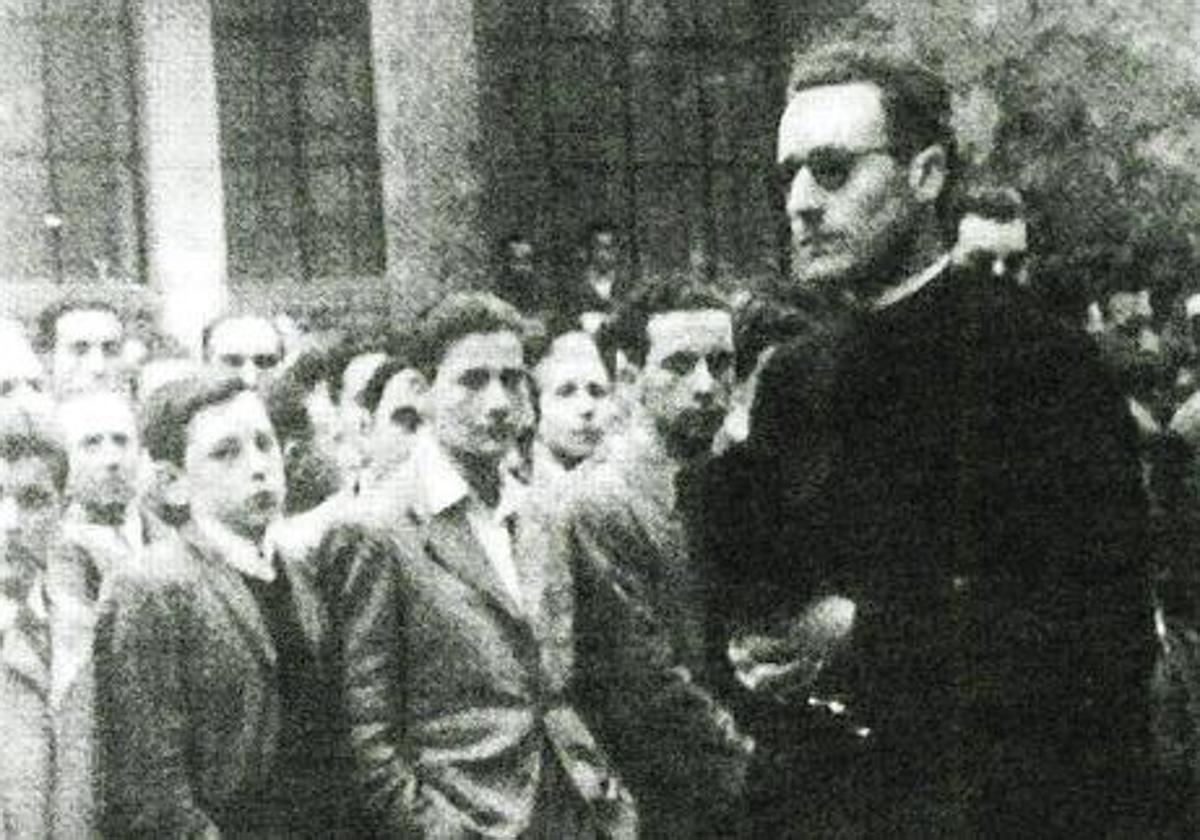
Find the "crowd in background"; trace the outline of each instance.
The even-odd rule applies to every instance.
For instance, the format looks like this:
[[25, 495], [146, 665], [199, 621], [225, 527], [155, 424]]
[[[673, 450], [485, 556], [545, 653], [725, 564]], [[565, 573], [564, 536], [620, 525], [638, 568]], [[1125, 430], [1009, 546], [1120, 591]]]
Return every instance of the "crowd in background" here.
[[791, 271], [777, 290], [717, 290], [694, 278], [627, 278], [619, 231], [603, 221], [585, 231], [578, 273], [547, 283], [537, 243], [517, 233], [502, 241], [492, 290], [450, 295], [420, 317], [375, 335], [309, 335], [282, 311], [229, 314], [206, 326], [195, 357], [103, 302], [68, 296], [31, 324], [0, 324], [0, 812], [3, 836], [390, 837], [1003, 837], [1190, 836], [1200, 757], [1200, 625], [1194, 555], [1200, 533], [1200, 288], [1167, 299], [1134, 273], [1071, 318], [1044, 305], [1020, 196], [1003, 186], [957, 184], [945, 88], [917, 65], [837, 47], [798, 63], [777, 147], [793, 244]]

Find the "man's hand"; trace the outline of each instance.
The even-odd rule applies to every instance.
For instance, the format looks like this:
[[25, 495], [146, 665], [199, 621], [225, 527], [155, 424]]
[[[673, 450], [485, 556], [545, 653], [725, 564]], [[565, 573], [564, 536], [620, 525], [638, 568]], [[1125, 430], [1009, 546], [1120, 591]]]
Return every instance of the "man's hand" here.
[[826, 664], [844, 645], [853, 627], [856, 607], [853, 601], [840, 596], [828, 596], [812, 603], [796, 620], [785, 636], [779, 637], [750, 634], [736, 636], [730, 643], [727, 654], [739, 682], [750, 691], [782, 699], [810, 690]]

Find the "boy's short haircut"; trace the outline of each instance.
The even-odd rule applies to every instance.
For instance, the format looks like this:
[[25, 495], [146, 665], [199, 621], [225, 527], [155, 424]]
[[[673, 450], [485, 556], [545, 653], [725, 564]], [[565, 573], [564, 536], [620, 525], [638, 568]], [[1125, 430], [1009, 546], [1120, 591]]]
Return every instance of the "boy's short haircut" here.
[[617, 351], [621, 351], [631, 363], [639, 367], [643, 365], [649, 348], [647, 326], [654, 315], [672, 312], [710, 310], [733, 311], [728, 296], [714, 286], [675, 276], [666, 276], [648, 283], [632, 294], [618, 310], [614, 318], [603, 325], [597, 336], [597, 343], [611, 376], [615, 372]]
[[483, 292], [453, 293], [433, 308], [412, 344], [412, 364], [429, 382], [433, 381], [445, 353], [452, 344], [466, 336], [479, 333], [513, 332], [522, 342], [523, 349], [528, 324], [517, 309], [494, 294]]
[[54, 487], [61, 493], [65, 490], [68, 474], [68, 455], [61, 431], [54, 417], [32, 406], [17, 400], [0, 400], [0, 458], [10, 463], [25, 458], [39, 458], [49, 463]]
[[227, 403], [248, 388], [243, 381], [233, 377], [218, 377], [206, 372], [202, 372], [169, 382], [154, 390], [144, 406], [142, 418], [142, 441], [151, 459], [156, 462], [167, 462], [182, 468], [184, 464], [188, 441], [188, 428], [193, 418], [204, 409]]
[[390, 381], [398, 374], [413, 367], [410, 361], [400, 358], [390, 357], [378, 366], [367, 383], [361, 390], [356, 399], [359, 406], [374, 415], [382, 399], [383, 393]]
[[308, 411], [307, 399], [312, 387], [305, 387], [305, 380], [294, 367], [284, 372], [282, 376], [270, 384], [263, 398], [272, 427], [282, 446], [286, 441], [306, 444], [312, 442], [315, 432], [313, 423]]
[[122, 318], [116, 307], [109, 302], [97, 299], [79, 299], [67, 297], [49, 305], [40, 312], [37, 321], [35, 349], [44, 354], [52, 351], [56, 343], [58, 322], [66, 315], [73, 312], [105, 312], [110, 314], [120, 322]]

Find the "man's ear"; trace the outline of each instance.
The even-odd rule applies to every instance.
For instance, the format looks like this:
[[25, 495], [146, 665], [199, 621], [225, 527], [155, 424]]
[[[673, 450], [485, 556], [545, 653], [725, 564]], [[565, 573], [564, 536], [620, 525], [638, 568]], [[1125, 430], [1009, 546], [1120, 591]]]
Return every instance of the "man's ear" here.
[[926, 148], [911, 159], [908, 172], [908, 181], [910, 189], [919, 203], [931, 203], [937, 200], [945, 188], [947, 175], [947, 153], [943, 144], [934, 144]]

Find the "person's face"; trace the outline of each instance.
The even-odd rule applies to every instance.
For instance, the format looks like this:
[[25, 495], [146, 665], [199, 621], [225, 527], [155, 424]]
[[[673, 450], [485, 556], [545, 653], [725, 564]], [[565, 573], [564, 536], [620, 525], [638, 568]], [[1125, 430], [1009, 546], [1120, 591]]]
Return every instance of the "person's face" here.
[[592, 263], [595, 268], [603, 272], [607, 272], [615, 267], [617, 262], [617, 253], [615, 235], [612, 231], [596, 231], [592, 237]]
[[721, 310], [672, 311], [654, 315], [646, 326], [649, 346], [645, 363], [638, 375], [638, 389], [641, 404], [666, 442], [686, 457], [707, 451], [727, 412], [734, 379], [734, 347], [731, 315]]
[[913, 212], [905, 167], [893, 156], [880, 88], [872, 83], [849, 83], [816, 87], [796, 92], [785, 109], [778, 130], [777, 159], [785, 191], [785, 207], [791, 230], [793, 282], [805, 288], [821, 290], [853, 302], [861, 302], [860, 283], [898, 247], [911, 228]]
[[135, 420], [129, 404], [111, 394], [77, 398], [63, 406], [60, 416], [61, 424], [66, 435], [70, 467], [69, 474], [69, 494], [87, 508], [125, 507], [135, 496], [140, 458]]
[[589, 337], [568, 336], [556, 342], [550, 354], [538, 366], [540, 420], [538, 428], [539, 439], [557, 456], [572, 460], [580, 460], [591, 456], [603, 439], [611, 414], [611, 391], [609, 377], [597, 350]]
[[371, 462], [377, 471], [389, 472], [407, 460], [424, 422], [422, 411], [422, 400], [425, 388], [424, 378], [415, 369], [403, 369], [392, 376], [385, 386], [371, 423], [368, 439], [368, 452]]
[[185, 460], [180, 480], [193, 518], [215, 520], [242, 537], [257, 541], [281, 511], [285, 489], [282, 454], [261, 399], [254, 392], [242, 392], [229, 401], [203, 409], [188, 424]]
[[1145, 398], [1164, 375], [1166, 358], [1162, 352], [1161, 339], [1154, 325], [1154, 314], [1148, 290], [1137, 292], [1116, 292], [1109, 297], [1107, 304], [1108, 317], [1100, 346], [1127, 390]]
[[220, 374], [240, 378], [250, 389], [264, 389], [282, 361], [282, 347], [281, 340], [273, 325], [267, 319], [255, 317], [240, 317], [224, 320], [215, 326], [209, 338], [208, 350], [210, 363]]
[[1028, 278], [1026, 261], [1028, 254], [1026, 221], [1019, 218], [1002, 221], [967, 212], [960, 221], [957, 241], [954, 251], [956, 262], [984, 272], [997, 279], [1009, 279], [1022, 286], [1027, 284]]
[[435, 436], [441, 445], [452, 452], [475, 459], [498, 462], [515, 443], [526, 408], [527, 392], [522, 348], [518, 336], [510, 331], [469, 334], [450, 345], [443, 356], [430, 392], [430, 402]]
[[0, 398], [10, 398], [28, 400], [45, 401], [43, 371], [39, 361], [29, 342], [20, 334], [0, 329]]
[[34, 456], [27, 456], [12, 460], [0, 459], [0, 549], [0, 581], [18, 577], [23, 578], [35, 569], [45, 569], [49, 548], [58, 530], [62, 509], [61, 493], [55, 487], [51, 465], [46, 459]]
[[507, 243], [506, 248], [507, 268], [510, 274], [521, 277], [532, 277], [535, 269], [534, 262], [534, 250], [532, 244], [525, 240], [515, 240]]
[[1109, 326], [1112, 333], [1128, 350], [1141, 355], [1158, 355], [1160, 348], [1160, 338], [1154, 327], [1154, 314], [1148, 289], [1137, 292], [1116, 292], [1109, 297]]
[[114, 314], [103, 310], [77, 310], [64, 313], [56, 322], [52, 364], [52, 372], [55, 392], [60, 398], [100, 390], [122, 390], [121, 363], [123, 328]]

